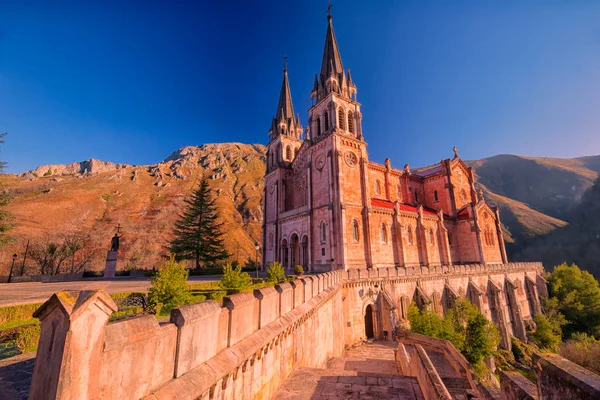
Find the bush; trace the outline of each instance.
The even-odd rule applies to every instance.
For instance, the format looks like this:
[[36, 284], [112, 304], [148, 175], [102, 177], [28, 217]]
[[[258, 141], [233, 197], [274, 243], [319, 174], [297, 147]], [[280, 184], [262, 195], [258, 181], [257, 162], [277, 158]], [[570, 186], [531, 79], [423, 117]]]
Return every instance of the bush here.
[[296, 265], [294, 269], [296, 274], [298, 275], [302, 275], [304, 272], [304, 268], [300, 265]]
[[166, 311], [172, 308], [190, 303], [191, 297], [187, 283], [188, 273], [185, 267], [185, 262], [178, 263], [172, 256], [169, 261], [165, 262], [160, 268], [152, 282], [152, 286], [149, 292], [149, 300], [161, 304]]
[[279, 262], [274, 262], [272, 263], [271, 263], [267, 271], [267, 279], [269, 282], [273, 282], [278, 283], [285, 281], [286, 277], [286, 274], [284, 269], [281, 263]]
[[559, 349], [559, 353], [562, 357], [566, 358], [575, 363], [597, 374], [600, 374], [600, 342], [592, 337], [584, 333], [578, 333], [573, 335], [571, 339], [560, 345]]
[[39, 303], [34, 303], [30, 304], [24, 304], [12, 306], [0, 307], [0, 329], [6, 329], [10, 327], [18, 326], [21, 322], [29, 322], [33, 319], [32, 314], [43, 304]]
[[537, 314], [535, 317], [536, 328], [532, 335], [533, 340], [542, 350], [547, 351], [556, 352], [562, 340], [562, 333], [560, 325], [553, 324], [547, 316], [543, 314]]
[[18, 349], [21, 353], [27, 353], [31, 352], [36, 351], [40, 336], [40, 328], [39, 323], [35, 325], [29, 326], [19, 331], [16, 335], [15, 344]]
[[226, 291], [218, 290], [219, 291], [214, 291], [210, 293], [209, 298], [212, 300], [221, 301], [227, 294], [227, 292]]
[[250, 286], [252, 280], [250, 276], [247, 272], [243, 272], [241, 266], [233, 267], [231, 263], [229, 263], [224, 266], [223, 271], [223, 275], [219, 283], [219, 287], [224, 290], [229, 291], [242, 291], [246, 289]]
[[454, 309], [448, 311], [444, 317], [429, 309], [420, 310], [413, 304], [409, 307], [408, 317], [412, 331], [417, 333], [448, 340], [464, 355], [466, 359], [474, 365], [481, 363], [485, 357], [491, 356], [495, 351], [499, 341], [499, 335], [496, 327], [481, 314], [478, 309], [465, 299], [458, 299]]

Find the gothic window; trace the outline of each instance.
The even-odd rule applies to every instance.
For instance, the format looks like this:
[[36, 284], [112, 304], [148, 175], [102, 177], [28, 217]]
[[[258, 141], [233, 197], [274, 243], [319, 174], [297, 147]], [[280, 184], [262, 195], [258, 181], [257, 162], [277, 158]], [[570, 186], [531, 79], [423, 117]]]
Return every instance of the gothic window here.
[[436, 191], [435, 189], [433, 193], [434, 197], [434, 202], [438, 202], [439, 201], [437, 189]]
[[324, 116], [324, 127], [325, 131], [328, 131], [329, 129], [329, 116], [328, 111], [325, 111]]
[[452, 247], [453, 245], [453, 238], [451, 233], [449, 232], [447, 233], [449, 245]]
[[291, 161], [292, 157], [292, 153], [291, 148], [289, 145], [286, 148], [286, 160]]
[[344, 118], [345, 116], [343, 110], [340, 108], [338, 112], [338, 124], [340, 129], [345, 129]]
[[354, 133], [353, 124], [353, 115], [351, 111], [349, 111], [348, 114], [348, 129], [349, 133]]
[[387, 243], [387, 232], [386, 225], [382, 223], [381, 228], [380, 238], [383, 243]]
[[416, 189], [415, 188], [414, 194], [415, 202], [418, 203], [419, 201], [418, 197], [418, 193]]
[[359, 241], [359, 228], [358, 221], [354, 220], [352, 222], [352, 232], [353, 240], [355, 241]]
[[408, 226], [407, 231], [407, 241], [409, 245], [412, 245], [413, 243], [413, 234], [411, 226]]
[[463, 188], [460, 192], [460, 197], [462, 201], [466, 202], [467, 200], [467, 194], [465, 190]]
[[433, 229], [430, 228], [429, 232], [430, 240], [430, 244], [433, 245], [434, 245], [434, 234]]
[[317, 136], [320, 136], [321, 134], [321, 120], [320, 116], [318, 116], [316, 121], [317, 127]]
[[379, 180], [376, 180], [375, 183], [375, 194], [380, 195], [381, 191], [381, 187], [379, 186], [381, 186]]
[[324, 220], [321, 224], [321, 242], [324, 243], [326, 242], [327, 234], [327, 225], [325, 221]]
[[273, 248], [274, 237], [275, 236], [271, 233], [269, 237], [269, 248]]

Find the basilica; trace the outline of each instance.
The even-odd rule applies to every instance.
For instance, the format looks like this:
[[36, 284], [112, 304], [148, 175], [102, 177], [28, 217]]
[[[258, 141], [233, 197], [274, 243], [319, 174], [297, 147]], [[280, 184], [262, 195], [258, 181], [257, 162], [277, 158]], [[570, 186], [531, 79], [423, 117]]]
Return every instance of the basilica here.
[[271, 123], [267, 153], [267, 168], [264, 180], [263, 256], [265, 265], [278, 260], [288, 271], [300, 264], [308, 272], [321, 272], [339, 269], [391, 267], [400, 266], [434, 266], [458, 264], [498, 264], [507, 262], [498, 209], [487, 204], [481, 192], [476, 190], [474, 171], [461, 160], [455, 147], [453, 158], [441, 160], [438, 164], [416, 169], [406, 165], [401, 169], [394, 168], [389, 158], [382, 164], [369, 161], [366, 142], [362, 129], [361, 105], [357, 101], [357, 87], [348, 70], [344, 70], [330, 15], [329, 16], [321, 67], [310, 94], [312, 101], [306, 129], [301, 125], [300, 118], [294, 111], [286, 66], [276, 113]]

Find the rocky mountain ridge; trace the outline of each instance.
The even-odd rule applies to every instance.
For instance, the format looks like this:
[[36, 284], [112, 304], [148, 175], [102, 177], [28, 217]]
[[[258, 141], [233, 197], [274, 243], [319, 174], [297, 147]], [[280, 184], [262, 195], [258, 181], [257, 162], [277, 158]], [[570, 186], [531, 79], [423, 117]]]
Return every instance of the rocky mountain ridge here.
[[[201, 176], [208, 177], [217, 197], [227, 232], [226, 245], [233, 258], [242, 261], [255, 257], [254, 242], [261, 242], [262, 197], [266, 147], [260, 144], [223, 143], [183, 147], [156, 164], [145, 166], [112, 163], [93, 159], [81, 162], [42, 166], [19, 175], [2, 175], [2, 181], [16, 199], [9, 208], [16, 216], [18, 226], [13, 233], [18, 241], [0, 254], [0, 267], [13, 252], [21, 252], [27, 241], [44, 241], [63, 232], [85, 230], [96, 240], [98, 247], [104, 250], [117, 224], [121, 224], [125, 233], [120, 267], [151, 268], [165, 256], [171, 227], [177, 216], [183, 199], [197, 183]], [[600, 156], [564, 159], [500, 155], [466, 162], [475, 168], [478, 181], [488, 201], [500, 207], [510, 254], [521, 253], [529, 238], [542, 236], [567, 226], [570, 213], [580, 203], [583, 196], [592, 186], [600, 171]], [[93, 266], [100, 269], [103, 265], [102, 254]]]

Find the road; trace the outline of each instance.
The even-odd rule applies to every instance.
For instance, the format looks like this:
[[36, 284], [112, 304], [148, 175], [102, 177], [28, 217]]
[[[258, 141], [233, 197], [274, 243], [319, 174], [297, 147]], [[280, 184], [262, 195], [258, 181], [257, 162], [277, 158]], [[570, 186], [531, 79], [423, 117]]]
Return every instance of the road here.
[[[22, 283], [0, 284], [0, 307], [3, 306], [19, 304], [44, 302], [54, 293], [67, 290], [91, 290], [104, 289], [110, 294], [122, 292], [146, 292], [150, 286], [150, 278], [142, 277], [131, 278], [127, 277], [106, 280], [100, 278], [86, 279], [81, 281], [40, 283], [41, 282]], [[220, 276], [193, 276], [187, 281], [190, 283], [207, 282], [220, 280]]]

